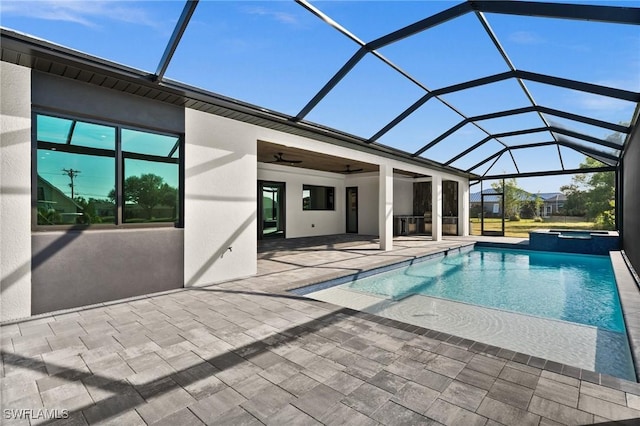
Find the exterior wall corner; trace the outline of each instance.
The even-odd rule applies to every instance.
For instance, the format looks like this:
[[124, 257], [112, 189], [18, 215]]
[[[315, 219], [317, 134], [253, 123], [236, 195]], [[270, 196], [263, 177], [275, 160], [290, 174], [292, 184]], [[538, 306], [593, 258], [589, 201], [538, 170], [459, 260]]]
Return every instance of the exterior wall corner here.
[[2, 187], [0, 198], [0, 280], [0, 320], [9, 320], [31, 316], [31, 69], [0, 61], [0, 90], [4, 95], [0, 97], [1, 134], [0, 159], [0, 180]]

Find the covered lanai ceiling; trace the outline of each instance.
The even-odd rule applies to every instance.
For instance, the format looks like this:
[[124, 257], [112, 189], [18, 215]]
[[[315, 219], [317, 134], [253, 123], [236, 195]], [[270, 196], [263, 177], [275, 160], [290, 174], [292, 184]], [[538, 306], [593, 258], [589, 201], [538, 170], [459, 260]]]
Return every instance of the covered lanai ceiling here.
[[[640, 95], [640, 6], [638, 2], [561, 3], [516, 1], [418, 2], [379, 1], [331, 2], [298, 0], [289, 2], [220, 2], [216, 1], [150, 2], [157, 10], [141, 9], [138, 24], [149, 28], [140, 35], [98, 31], [86, 25], [92, 36], [53, 40], [47, 31], [11, 9], [12, 2], [3, 2], [3, 25], [137, 69], [153, 70], [140, 75], [159, 87], [176, 89], [196, 87], [223, 96], [225, 101], [238, 99], [245, 109], [276, 116], [288, 123], [351, 141], [461, 172], [473, 178], [487, 178], [574, 173], [586, 155], [602, 162], [604, 170], [616, 167], [631, 129], [637, 124]], [[102, 13], [126, 13], [116, 8], [103, 7]], [[112, 30], [121, 32], [128, 23], [121, 20]], [[50, 21], [47, 25], [75, 25], [63, 21]]]

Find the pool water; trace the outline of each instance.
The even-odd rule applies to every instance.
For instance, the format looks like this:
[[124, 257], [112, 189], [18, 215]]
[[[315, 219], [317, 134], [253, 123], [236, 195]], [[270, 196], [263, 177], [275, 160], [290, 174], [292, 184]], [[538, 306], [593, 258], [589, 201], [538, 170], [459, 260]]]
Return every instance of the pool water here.
[[433, 330], [591, 371], [595, 371], [632, 381], [637, 379], [624, 323], [613, 269], [609, 256], [600, 256], [524, 250], [495, 249], [475, 246], [450, 251], [448, 255], [419, 259], [408, 266], [404, 263], [369, 271], [308, 286], [292, 291], [315, 299]]
[[357, 280], [345, 285], [349, 289], [371, 293], [398, 300], [414, 295], [424, 295], [477, 305], [587, 325], [619, 333], [626, 333], [613, 270], [608, 256], [598, 256], [517, 250], [508, 250], [477, 247], [470, 251], [421, 262], [408, 266]]

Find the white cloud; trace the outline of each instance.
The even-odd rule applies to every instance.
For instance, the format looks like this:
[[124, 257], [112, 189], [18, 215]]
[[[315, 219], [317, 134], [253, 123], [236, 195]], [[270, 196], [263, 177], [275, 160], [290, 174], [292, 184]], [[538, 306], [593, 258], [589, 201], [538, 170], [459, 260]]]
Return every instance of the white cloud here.
[[269, 17], [279, 22], [284, 24], [296, 26], [300, 24], [300, 23], [296, 16], [290, 13], [278, 11], [270, 10], [266, 8], [262, 7], [247, 7], [243, 10], [248, 14]]
[[633, 91], [637, 92], [640, 91], [640, 73], [636, 73], [636, 71], [631, 68], [627, 69], [631, 72], [628, 74], [634, 74], [633, 77], [627, 78], [613, 78], [600, 80], [595, 82], [596, 84], [608, 87], [617, 88]]
[[537, 34], [533, 32], [529, 31], [518, 31], [511, 33], [508, 37], [509, 40], [514, 43], [519, 44], [531, 45], [536, 44], [541, 44], [545, 42], [545, 40]]
[[0, 13], [6, 16], [17, 16], [45, 20], [70, 22], [89, 27], [100, 27], [99, 22], [105, 19], [154, 27], [159, 26], [143, 8], [134, 6], [132, 2], [118, 2], [97, 0], [93, 1], [61, 0], [41, 0], [39, 1], [1, 1], [0, 6]]
[[579, 107], [591, 111], [597, 111], [613, 113], [614, 112], [619, 112], [627, 110], [633, 110], [633, 104], [629, 102], [614, 98], [607, 97], [586, 93], [581, 93], [576, 100]]

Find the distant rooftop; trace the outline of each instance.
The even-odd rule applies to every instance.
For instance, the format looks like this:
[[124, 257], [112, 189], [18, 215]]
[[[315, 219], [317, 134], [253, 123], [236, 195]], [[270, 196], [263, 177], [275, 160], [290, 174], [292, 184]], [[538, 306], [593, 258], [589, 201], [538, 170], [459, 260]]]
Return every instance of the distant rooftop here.
[[[538, 196], [543, 201], [562, 201], [566, 200], [566, 196], [561, 192], [537, 193], [530, 193], [524, 190], [521, 194], [521, 198], [523, 201], [528, 200], [535, 200]], [[475, 192], [470, 194], [470, 202], [474, 203], [481, 203], [482, 194], [489, 195], [485, 197], [485, 202], [499, 202], [501, 197], [496, 195], [497, 196], [490, 196], [493, 194], [497, 194], [496, 190], [492, 188], [482, 190], [481, 192]]]

